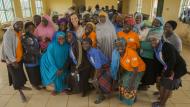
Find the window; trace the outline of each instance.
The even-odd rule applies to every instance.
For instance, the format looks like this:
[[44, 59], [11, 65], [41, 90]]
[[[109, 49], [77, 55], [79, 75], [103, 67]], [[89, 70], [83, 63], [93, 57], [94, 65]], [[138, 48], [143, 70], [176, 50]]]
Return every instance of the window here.
[[181, 3], [179, 13], [180, 20], [185, 23], [189, 23], [190, 25], [190, 0], [181, 0]]
[[151, 14], [151, 18], [154, 19], [156, 17], [158, 4], [158, 0], [153, 0], [152, 9]]
[[0, 23], [3, 23], [8, 21], [12, 21], [13, 20], [15, 16], [13, 7], [12, 0], [0, 0]]
[[142, 0], [137, 0], [137, 12], [140, 12], [141, 14], [142, 4]]
[[32, 15], [31, 10], [31, 5], [30, 0], [20, 0], [22, 9], [22, 13], [24, 18], [29, 17], [33, 16]]
[[36, 14], [41, 15], [43, 11], [43, 9], [42, 0], [35, 0], [36, 10]]

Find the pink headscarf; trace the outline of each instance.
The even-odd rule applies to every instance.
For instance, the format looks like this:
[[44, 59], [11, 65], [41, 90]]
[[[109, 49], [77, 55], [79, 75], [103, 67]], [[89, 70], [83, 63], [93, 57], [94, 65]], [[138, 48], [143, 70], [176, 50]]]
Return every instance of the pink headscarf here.
[[40, 47], [42, 50], [43, 51], [47, 48], [50, 41], [43, 38], [47, 38], [46, 37], [51, 40], [52, 40], [52, 38], [55, 32], [55, 27], [54, 29], [53, 22], [52, 23], [51, 18], [47, 15], [45, 15], [41, 17], [45, 18], [48, 22], [48, 25], [45, 27], [42, 23], [42, 22], [39, 24], [35, 30], [34, 34], [38, 37], [41, 37], [41, 39], [39, 43], [40, 43]]
[[132, 17], [134, 16], [129, 16], [131, 15], [127, 16], [126, 16], [124, 20], [124, 23], [130, 25], [130, 26], [134, 26], [136, 23], [134, 18]]
[[54, 29], [53, 22], [52, 23], [51, 18], [47, 15], [41, 16], [44, 18], [48, 21], [48, 25], [45, 27], [42, 23], [42, 22], [39, 24], [35, 30], [34, 34], [38, 37], [49, 37], [47, 38], [52, 39], [53, 36], [55, 32], [55, 27]]

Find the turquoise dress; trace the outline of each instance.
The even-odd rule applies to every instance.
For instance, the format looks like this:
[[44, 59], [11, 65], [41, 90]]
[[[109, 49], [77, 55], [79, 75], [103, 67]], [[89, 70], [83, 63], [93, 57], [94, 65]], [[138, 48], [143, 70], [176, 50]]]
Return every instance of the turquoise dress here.
[[[49, 45], [47, 50], [42, 57], [41, 60], [40, 64], [41, 64], [40, 68], [42, 80], [42, 84], [45, 86], [47, 86], [51, 84], [54, 84], [56, 93], [57, 92], [62, 92], [66, 87], [67, 89], [67, 83], [66, 85], [65, 80], [68, 74], [68, 70], [65, 66], [65, 64], [67, 61], [69, 57], [69, 45], [66, 43], [65, 43], [62, 45], [61, 46], [58, 42], [58, 37], [61, 36], [65, 37], [65, 33], [61, 32], [58, 32], [56, 35], [56, 40], [53, 40], [51, 44]], [[56, 74], [59, 69], [63, 69], [63, 73], [61, 75], [57, 76], [57, 74]]]

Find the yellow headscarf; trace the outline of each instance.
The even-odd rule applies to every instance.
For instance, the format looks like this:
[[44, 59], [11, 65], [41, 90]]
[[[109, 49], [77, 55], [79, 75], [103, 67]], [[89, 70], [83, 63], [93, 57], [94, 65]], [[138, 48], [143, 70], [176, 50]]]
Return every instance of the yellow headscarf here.
[[107, 13], [103, 11], [102, 10], [99, 14], [99, 16], [103, 16], [108, 17]]
[[94, 23], [90, 22], [89, 22], [85, 25], [89, 25], [88, 24], [92, 25], [93, 29], [93, 31], [96, 31], [96, 27]]

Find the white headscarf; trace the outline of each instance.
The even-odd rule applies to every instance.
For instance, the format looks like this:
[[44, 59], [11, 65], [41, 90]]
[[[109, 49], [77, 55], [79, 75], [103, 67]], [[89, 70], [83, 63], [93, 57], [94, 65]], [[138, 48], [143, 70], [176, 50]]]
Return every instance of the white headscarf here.
[[11, 24], [10, 29], [14, 29], [14, 27], [13, 26], [18, 22], [22, 21], [23, 23], [23, 19], [21, 18], [15, 17]]
[[106, 21], [105, 23], [101, 23], [99, 20], [99, 22], [96, 26], [97, 39], [98, 43], [98, 47], [100, 47], [104, 54], [110, 58], [111, 58], [111, 55], [113, 47], [112, 43], [114, 39], [115, 41], [116, 37], [116, 32], [114, 26], [109, 19], [108, 14], [102, 11], [99, 14], [99, 16], [103, 16], [102, 15], [106, 17]]

